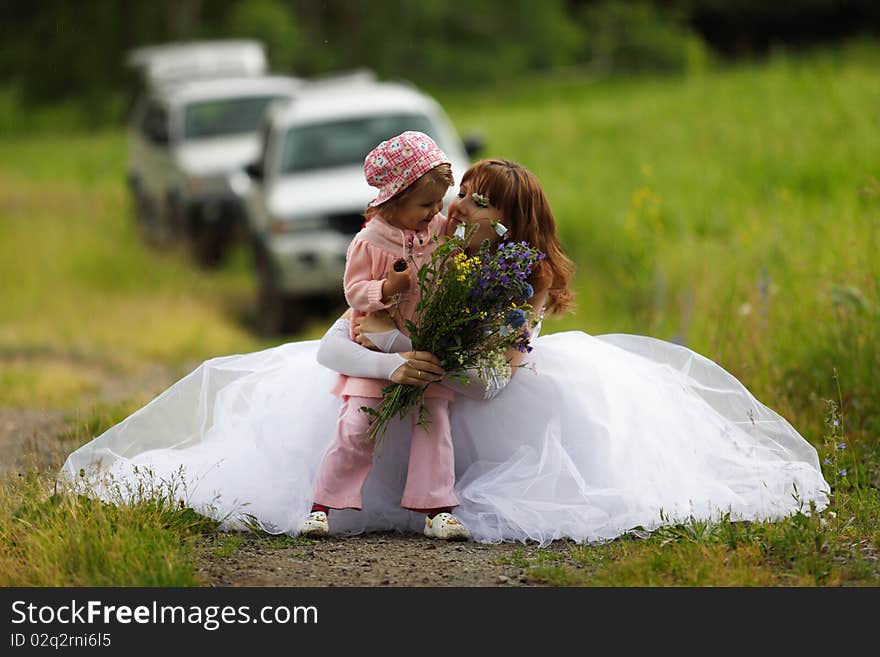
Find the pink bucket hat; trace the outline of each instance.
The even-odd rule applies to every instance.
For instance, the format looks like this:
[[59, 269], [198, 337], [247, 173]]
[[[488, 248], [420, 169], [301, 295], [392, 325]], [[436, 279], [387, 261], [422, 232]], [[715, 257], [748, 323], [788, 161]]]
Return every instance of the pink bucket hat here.
[[417, 180], [422, 175], [441, 164], [452, 164], [447, 156], [427, 134], [415, 131], [407, 131], [378, 144], [365, 158], [364, 171], [367, 183], [379, 189], [379, 195], [368, 204], [372, 207], [385, 202]]

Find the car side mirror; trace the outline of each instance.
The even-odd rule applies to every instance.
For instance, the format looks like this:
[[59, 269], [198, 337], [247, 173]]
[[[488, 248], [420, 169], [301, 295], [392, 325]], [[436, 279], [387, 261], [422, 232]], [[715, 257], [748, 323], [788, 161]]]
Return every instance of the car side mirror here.
[[244, 168], [244, 170], [251, 179], [258, 180], [262, 180], [263, 176], [263, 168], [260, 162], [253, 162], [248, 164]]
[[463, 144], [465, 151], [468, 157], [472, 158], [484, 149], [485, 145], [485, 141], [480, 135], [472, 133], [470, 134], [464, 139]]

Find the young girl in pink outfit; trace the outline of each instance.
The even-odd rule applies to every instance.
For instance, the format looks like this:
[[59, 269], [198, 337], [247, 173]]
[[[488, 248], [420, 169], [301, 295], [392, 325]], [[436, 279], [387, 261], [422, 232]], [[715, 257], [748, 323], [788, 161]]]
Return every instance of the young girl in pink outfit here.
[[[430, 257], [446, 227], [446, 218], [440, 213], [448, 188], [454, 184], [450, 161], [429, 136], [412, 130], [380, 143], [365, 159], [366, 182], [379, 189], [379, 195], [370, 202], [365, 213], [366, 223], [349, 246], [343, 284], [345, 296], [356, 317], [386, 309], [400, 332], [407, 334], [405, 320], [415, 321], [418, 298], [417, 271]], [[314, 490], [314, 506], [300, 533], [309, 537], [329, 534], [328, 509], [362, 509], [361, 490], [372, 467], [374, 445], [368, 438], [372, 416], [358, 409], [364, 406], [378, 408], [387, 380], [340, 376], [332, 392], [343, 399], [334, 440], [323, 457]], [[468, 539], [469, 533], [450, 511], [459, 503], [453, 489], [455, 481], [453, 451], [449, 420], [449, 404], [455, 393], [434, 383], [426, 389], [425, 402], [431, 418], [427, 429], [416, 424], [416, 414], [412, 414], [412, 433], [406, 485], [400, 506], [426, 514], [425, 535], [456, 540]]]

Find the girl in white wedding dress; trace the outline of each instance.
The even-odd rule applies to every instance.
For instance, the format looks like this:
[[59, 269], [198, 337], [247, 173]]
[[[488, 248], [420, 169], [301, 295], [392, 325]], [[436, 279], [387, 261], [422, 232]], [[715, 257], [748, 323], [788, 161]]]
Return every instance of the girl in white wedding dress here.
[[[434, 356], [422, 352], [386, 353], [369, 350], [349, 340], [349, 321], [342, 317], [320, 341], [293, 342], [258, 352], [210, 359], [137, 412], [70, 454], [61, 471], [64, 478], [109, 500], [122, 501], [138, 493], [139, 484], [157, 488], [234, 530], [257, 524], [268, 532], [296, 535], [311, 508], [315, 476], [334, 431], [341, 400], [330, 393], [340, 373], [409, 383], [442, 381], [458, 392], [450, 415], [455, 454], [457, 515], [478, 542], [611, 539], [637, 527], [647, 529], [688, 519], [775, 520], [809, 507], [825, 508], [830, 490], [822, 475], [816, 450], [783, 418], [754, 398], [737, 379], [709, 359], [678, 345], [643, 336], [618, 334], [593, 336], [577, 331], [538, 336], [540, 323], [535, 327], [531, 351], [512, 377], [501, 372], [486, 382], [473, 375], [468, 384], [446, 382]], [[562, 312], [570, 303], [571, 266], [559, 247], [552, 214], [536, 178], [524, 168], [504, 160], [485, 160], [469, 168], [462, 179], [459, 197], [449, 206], [449, 230], [462, 223], [481, 225], [473, 243], [500, 240], [493, 227], [498, 220], [511, 230], [504, 239], [528, 242], [549, 256], [534, 281], [536, 308]], [[399, 506], [407, 472], [409, 419], [391, 424], [363, 491], [363, 511], [333, 511], [332, 534], [341, 535], [380, 530], [422, 531], [424, 516]], [[383, 342], [380, 328], [361, 326], [366, 341]], [[410, 347], [399, 340], [383, 340], [402, 351]]]

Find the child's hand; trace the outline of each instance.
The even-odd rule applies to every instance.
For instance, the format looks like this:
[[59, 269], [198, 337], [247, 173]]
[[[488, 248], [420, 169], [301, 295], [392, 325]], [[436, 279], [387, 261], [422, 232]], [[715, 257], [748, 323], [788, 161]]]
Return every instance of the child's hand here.
[[408, 265], [402, 271], [398, 271], [400, 263], [406, 264], [405, 260], [397, 260], [393, 269], [389, 271], [383, 284], [383, 299], [387, 299], [394, 295], [407, 291], [411, 287], [412, 283]]
[[358, 318], [353, 321], [353, 330], [355, 337], [355, 341], [367, 348], [373, 350], [379, 350], [379, 348], [363, 334], [368, 333], [383, 333], [397, 328], [388, 312], [383, 310]]

